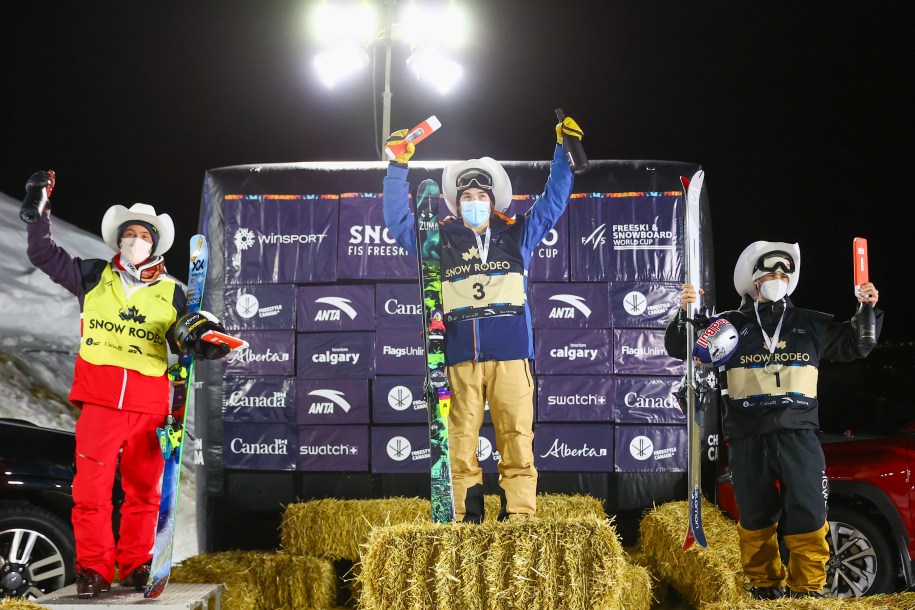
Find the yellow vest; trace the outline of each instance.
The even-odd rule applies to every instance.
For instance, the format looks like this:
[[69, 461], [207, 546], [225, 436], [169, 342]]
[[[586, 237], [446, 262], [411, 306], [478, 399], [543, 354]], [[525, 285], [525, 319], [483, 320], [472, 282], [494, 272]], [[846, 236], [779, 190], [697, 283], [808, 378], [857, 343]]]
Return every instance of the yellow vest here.
[[129, 296], [117, 271], [109, 264], [105, 268], [97, 285], [85, 295], [82, 316], [82, 338], [79, 354], [85, 361], [98, 365], [110, 365], [130, 369], [149, 376], [161, 376], [166, 372], [168, 347], [165, 337], [168, 329], [175, 322], [177, 315], [173, 302], [176, 283], [170, 278], [161, 278], [154, 283], [132, 289]]

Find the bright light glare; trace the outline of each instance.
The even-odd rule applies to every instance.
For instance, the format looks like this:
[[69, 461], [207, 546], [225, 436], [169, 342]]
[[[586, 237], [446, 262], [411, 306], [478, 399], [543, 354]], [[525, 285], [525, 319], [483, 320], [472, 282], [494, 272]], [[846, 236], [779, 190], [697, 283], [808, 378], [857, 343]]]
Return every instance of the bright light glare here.
[[325, 52], [318, 54], [314, 59], [314, 65], [320, 79], [328, 88], [332, 88], [340, 82], [368, 65], [369, 61], [369, 56], [361, 46], [353, 42], [345, 42]]
[[448, 58], [433, 48], [425, 48], [416, 52], [407, 59], [407, 66], [416, 74], [418, 79], [426, 81], [442, 95], [446, 94], [462, 77], [463, 69], [458, 63]]
[[378, 32], [375, 8], [366, 1], [346, 3], [324, 1], [320, 3], [314, 11], [310, 25], [315, 38], [320, 41], [352, 40], [365, 41], [371, 40]]
[[424, 42], [433, 42], [439, 45], [454, 47], [460, 46], [464, 42], [466, 34], [466, 21], [463, 13], [455, 5], [450, 4], [446, 7], [432, 8], [419, 6], [415, 3], [411, 3], [405, 10], [400, 21], [404, 39], [412, 45], [418, 45]]

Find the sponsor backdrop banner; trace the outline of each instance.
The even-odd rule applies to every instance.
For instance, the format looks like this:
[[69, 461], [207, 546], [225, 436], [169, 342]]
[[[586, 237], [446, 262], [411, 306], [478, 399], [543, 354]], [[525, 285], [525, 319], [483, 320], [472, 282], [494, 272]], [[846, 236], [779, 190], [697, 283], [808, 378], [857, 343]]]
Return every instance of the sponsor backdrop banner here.
[[294, 448], [295, 444], [295, 427], [289, 424], [247, 423], [225, 422], [224, 430], [223, 466], [227, 468], [258, 470], [295, 470]]
[[322, 333], [298, 334], [296, 338], [297, 368], [296, 377], [310, 379], [371, 379], [374, 375], [374, 332], [351, 332], [349, 333]]
[[377, 194], [342, 194], [339, 203], [339, 233], [337, 257], [337, 276], [342, 279], [376, 280], [393, 279], [418, 279], [418, 270], [416, 257], [399, 246], [385, 226], [382, 207], [382, 197]]
[[225, 284], [300, 283], [331, 282], [336, 280], [336, 245], [338, 214], [338, 195], [225, 195], [224, 200]]
[[423, 396], [424, 376], [377, 376], [372, 383], [372, 421], [376, 423], [397, 424], [428, 423], [428, 414]]
[[369, 331], [375, 330], [374, 299], [374, 287], [369, 285], [350, 286], [346, 285], [334, 286], [302, 286], [297, 289], [297, 331], [304, 332]]
[[371, 469], [373, 473], [430, 473], [429, 449], [430, 443], [428, 426], [376, 426], [371, 428], [371, 438], [372, 452]]
[[685, 371], [685, 365], [684, 361], [669, 357], [664, 346], [664, 330], [655, 330], [613, 329], [614, 343], [613, 366], [615, 374], [654, 375], [683, 375]]
[[605, 375], [611, 373], [611, 330], [568, 330], [540, 330], [536, 332], [534, 338], [536, 362], [535, 366], [537, 374], [592, 374]]
[[679, 281], [683, 276], [682, 248], [677, 235], [678, 220], [682, 212], [681, 191], [664, 192], [618, 193], [574, 195], [570, 203], [570, 240], [572, 281]]
[[614, 397], [616, 420], [621, 423], [652, 424], [686, 424], [686, 419], [678, 404], [674, 393], [679, 386], [681, 379], [677, 377], [621, 377], [614, 378]]
[[609, 422], [613, 420], [614, 409], [613, 402], [613, 381], [611, 377], [602, 376], [540, 375], [537, 379], [537, 421], [594, 422]]
[[227, 421], [248, 422], [274, 422], [291, 423], [295, 421], [295, 379], [290, 377], [271, 377], [245, 378], [225, 377], [223, 388], [223, 419]]
[[[568, 281], [569, 275], [568, 220], [568, 209], [562, 214], [553, 228], [544, 238], [532, 254], [529, 272], [529, 279], [533, 281]], [[539, 195], [535, 196], [525, 195], [515, 195], [506, 215], [511, 216], [524, 214], [540, 199]]]
[[422, 333], [422, 312], [418, 282], [413, 284], [376, 284], [375, 289], [375, 306], [376, 326], [378, 330], [399, 329], [408, 329], [418, 333]]
[[342, 380], [338, 379], [316, 380], [299, 379], [296, 388], [296, 423], [309, 425], [320, 424], [369, 424], [369, 382], [365, 380]]
[[615, 472], [685, 472], [687, 465], [687, 430], [685, 426], [636, 426], [620, 425], [615, 427]]
[[297, 431], [298, 448], [296, 460], [296, 470], [303, 471], [363, 472], [368, 470], [369, 448], [369, 434], [367, 426], [298, 426]]
[[244, 331], [236, 333], [238, 337], [248, 342], [248, 347], [231, 351], [223, 361], [225, 375], [230, 376], [295, 376], [294, 361], [295, 333], [291, 331]]
[[559, 328], [588, 328], [597, 329], [610, 327], [610, 321], [607, 285], [597, 283], [540, 283], [532, 285], [532, 322], [534, 328], [554, 329]]
[[539, 471], [611, 472], [613, 468], [613, 429], [612, 425], [594, 424], [537, 424], [535, 430], [534, 444], [535, 464]]
[[669, 318], [670, 310], [679, 305], [680, 284], [666, 283], [631, 282], [612, 282], [609, 286], [610, 310], [611, 324], [613, 328], [666, 328]]
[[414, 374], [423, 375], [426, 364], [423, 337], [419, 332], [407, 332], [403, 330], [380, 330], [376, 333], [375, 350], [375, 373], [381, 375]]
[[296, 289], [294, 285], [251, 285], [224, 289], [225, 308], [222, 320], [225, 327], [230, 330], [295, 330], [295, 301]]

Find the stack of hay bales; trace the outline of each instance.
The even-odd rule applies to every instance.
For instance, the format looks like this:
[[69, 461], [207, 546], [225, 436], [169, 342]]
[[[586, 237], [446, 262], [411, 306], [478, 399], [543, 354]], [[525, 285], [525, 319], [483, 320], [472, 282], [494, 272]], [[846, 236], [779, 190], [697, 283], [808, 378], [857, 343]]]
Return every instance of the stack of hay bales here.
[[0, 609], [7, 610], [45, 610], [45, 606], [41, 606], [29, 601], [17, 598], [4, 598], [0, 600]]
[[373, 530], [364, 552], [359, 580], [362, 592], [359, 605], [366, 610], [453, 610], [469, 608], [543, 610], [559, 608], [570, 610], [615, 609], [648, 610], [651, 605], [650, 577], [646, 569], [630, 563], [618, 540], [614, 527], [608, 519], [591, 517], [550, 519], [537, 517], [499, 523], [488, 521], [481, 525], [410, 523]]
[[892, 595], [877, 595], [859, 599], [796, 598], [767, 601], [753, 599], [744, 588], [745, 578], [742, 572], [736, 524], [711, 504], [703, 500], [703, 524], [709, 547], [704, 549], [695, 545], [687, 551], [682, 549], [686, 528], [688, 507], [686, 502], [671, 502], [655, 508], [643, 518], [640, 528], [641, 535], [639, 557], [653, 572], [676, 589], [691, 605], [701, 610], [870, 610], [874, 609], [899, 610], [915, 610], [915, 592]]

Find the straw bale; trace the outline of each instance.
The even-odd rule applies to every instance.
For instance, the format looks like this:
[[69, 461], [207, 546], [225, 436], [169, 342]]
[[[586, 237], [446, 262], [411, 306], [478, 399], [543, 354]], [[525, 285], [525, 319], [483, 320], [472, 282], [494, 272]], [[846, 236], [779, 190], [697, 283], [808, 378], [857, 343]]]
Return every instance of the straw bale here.
[[[323, 499], [288, 505], [284, 511], [281, 527], [281, 548], [292, 554], [312, 555], [333, 560], [358, 560], [360, 547], [367, 539], [370, 530], [374, 527], [416, 522], [428, 522], [432, 519], [429, 499], [396, 497], [397, 498], [357, 500]], [[577, 495], [544, 494], [537, 497], [538, 517], [550, 518], [605, 517], [602, 501], [589, 496]], [[500, 498], [496, 495], [486, 495], [484, 499], [485, 521], [495, 521], [500, 510]]]
[[694, 606], [703, 608], [708, 604], [718, 602], [736, 607], [738, 603], [751, 599], [744, 588], [744, 578], [741, 567], [736, 525], [715, 507], [703, 499], [703, 524], [708, 544], [704, 549], [695, 544], [689, 551], [683, 551], [683, 541], [686, 533], [687, 515], [687, 502], [672, 502], [656, 507], [645, 515], [640, 525], [641, 547], [650, 558], [653, 567], [658, 575], [673, 586], [683, 598]]
[[629, 560], [633, 565], [642, 567], [648, 572], [650, 579], [651, 594], [653, 599], [652, 607], [666, 607], [669, 601], [669, 585], [657, 576], [657, 571], [652, 558], [639, 546], [625, 549], [629, 556]]
[[552, 519], [536, 518], [499, 522], [488, 522], [481, 525], [415, 523], [379, 528], [372, 531], [365, 549], [359, 578], [362, 589], [360, 607], [366, 610], [418, 610], [433, 607], [440, 610], [485, 608], [495, 610], [522, 609], [526, 610], [563, 608], [570, 610], [627, 608], [637, 610], [650, 608], [650, 585], [647, 571], [628, 562], [611, 521], [602, 518]]
[[46, 607], [20, 598], [0, 598], [0, 608], [7, 610], [46, 610]]
[[703, 606], [703, 610], [879, 610], [915, 610], [915, 593], [904, 593], [888, 595], [877, 595], [859, 598], [841, 599], [822, 598], [818, 599], [801, 598], [770, 601], [756, 600], [748, 598], [735, 605], [724, 602], [713, 603]]
[[190, 583], [225, 583], [228, 589], [223, 596], [223, 606], [229, 610], [271, 610], [279, 608], [302, 610], [328, 608], [336, 603], [337, 591], [336, 575], [333, 564], [327, 560], [310, 556], [293, 556], [283, 553], [270, 553], [254, 551], [229, 551], [217, 553], [198, 555], [185, 560], [173, 569], [171, 582]]

